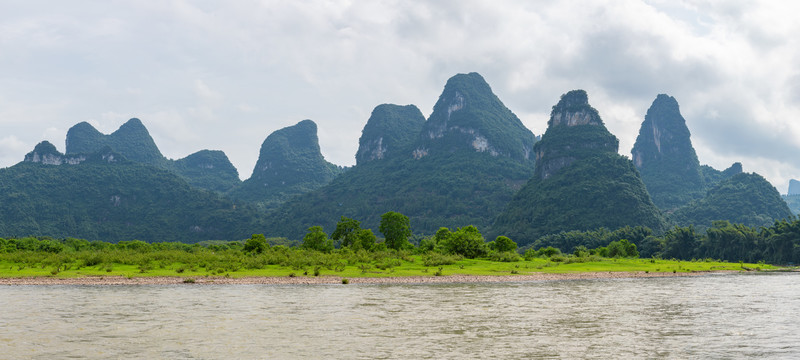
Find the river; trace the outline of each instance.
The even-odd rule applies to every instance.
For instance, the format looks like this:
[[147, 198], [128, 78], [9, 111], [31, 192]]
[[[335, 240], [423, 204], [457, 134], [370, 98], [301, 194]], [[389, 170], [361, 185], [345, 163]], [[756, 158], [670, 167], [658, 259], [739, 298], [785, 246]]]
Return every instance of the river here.
[[107, 358], [144, 359], [372, 359], [576, 358], [619, 359], [644, 358], [800, 358], [800, 273], [775, 273], [661, 278], [502, 283], [362, 285], [155, 285], [115, 286], [65, 285], [0, 286], [0, 358], [17, 359]]

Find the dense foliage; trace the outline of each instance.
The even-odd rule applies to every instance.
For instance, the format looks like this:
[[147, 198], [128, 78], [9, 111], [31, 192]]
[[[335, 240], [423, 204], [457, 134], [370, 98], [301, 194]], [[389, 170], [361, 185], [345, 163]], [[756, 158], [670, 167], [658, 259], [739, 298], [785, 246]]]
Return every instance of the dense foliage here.
[[[290, 200], [270, 215], [270, 231], [291, 238], [299, 237], [309, 224], [320, 224], [327, 228], [333, 227], [341, 215], [360, 220], [369, 228], [377, 228], [381, 215], [389, 211], [397, 211], [407, 215], [418, 234], [431, 234], [441, 226], [456, 228], [472, 224], [485, 230], [505, 206], [514, 194], [533, 174], [533, 162], [524, 151], [525, 145], [530, 152], [534, 138], [514, 114], [504, 106], [478, 74], [459, 74], [450, 79], [423, 130], [414, 137], [418, 140], [390, 156], [379, 160], [362, 161], [335, 179], [328, 185], [317, 190]], [[364, 132], [372, 138], [381, 135], [369, 130], [371, 122], [384, 121], [374, 114]], [[475, 146], [477, 140], [486, 140], [485, 148]], [[385, 133], [384, 138], [400, 138], [400, 135]]]
[[359, 142], [359, 146], [356, 156], [357, 165], [372, 160], [377, 160], [399, 156], [408, 156], [411, 151], [410, 146], [417, 138], [425, 122], [425, 118], [417, 107], [413, 105], [402, 106], [391, 104], [382, 104], [375, 108], [363, 129]]
[[647, 227], [626, 227], [611, 231], [604, 228], [587, 231], [571, 231], [543, 236], [522, 249], [523, 251], [548, 248], [561, 249], [568, 252], [574, 252], [589, 248], [597, 248], [607, 244], [624, 240], [635, 246], [641, 257], [671, 258], [685, 260], [710, 258], [728, 261], [761, 262], [776, 264], [800, 264], [800, 219], [792, 218], [776, 221], [769, 227], [751, 227], [740, 224], [733, 224], [727, 221], [714, 221], [712, 225], [703, 232], [697, 230], [694, 226], [682, 227], [675, 227], [667, 231], [663, 235], [657, 236]]
[[234, 199], [257, 204], [262, 211], [272, 209], [294, 196], [305, 193], [323, 186], [343, 171], [343, 169], [325, 160], [320, 151], [317, 134], [317, 126], [312, 120], [304, 120], [295, 125], [278, 130], [269, 135], [262, 144], [258, 160], [251, 176], [228, 194]]
[[425, 149], [429, 154], [465, 150], [475, 151], [478, 144], [485, 141], [486, 148], [481, 151], [488, 151], [523, 162], [533, 162], [530, 152], [536, 137], [527, 129], [514, 113], [509, 110], [493, 92], [482, 76], [477, 73], [458, 74], [448, 79], [443, 91], [435, 105], [432, 113], [419, 134], [415, 149]]
[[777, 220], [789, 218], [793, 215], [776, 189], [765, 179], [757, 174], [740, 173], [723, 181], [713, 188], [709, 190], [704, 198], [692, 202], [674, 212], [672, 217], [676, 223], [683, 226], [692, 225], [706, 227], [716, 220], [725, 220], [750, 226], [766, 226]]
[[497, 219], [489, 234], [506, 235], [522, 245], [530, 244], [541, 236], [573, 230], [586, 230], [604, 227], [612, 229], [627, 226], [644, 226], [661, 231], [666, 227], [664, 220], [658, 209], [653, 205], [630, 160], [617, 154], [602, 154], [576, 161], [556, 174], [545, 180], [535, 177], [515, 196], [506, 209]]
[[152, 165], [172, 171], [182, 177], [193, 186], [213, 191], [224, 192], [238, 186], [241, 182], [237, 171], [223, 152], [217, 151], [203, 150], [190, 155], [186, 158], [173, 161], [165, 158], [161, 153], [148, 131], [139, 119], [133, 118], [124, 124], [116, 131], [109, 135], [102, 134], [85, 121], [75, 125], [69, 129], [66, 139], [66, 154], [70, 155], [95, 153], [105, 148], [109, 148], [131, 161]]
[[685, 121], [680, 113], [678, 103], [674, 98], [661, 93], [654, 101], [648, 110], [632, 150], [633, 160], [638, 169], [654, 203], [660, 208], [666, 210], [672, 210], [693, 200], [698, 199], [704, 194], [705, 187], [701, 173], [699, 161], [690, 140], [690, 133]]
[[410, 157], [371, 161], [354, 167], [335, 179], [328, 185], [316, 191], [291, 199], [268, 217], [270, 231], [277, 235], [293, 238], [300, 238], [309, 224], [319, 224], [332, 229], [341, 215], [360, 220], [368, 228], [377, 229], [381, 214], [390, 211], [397, 211], [409, 216], [412, 227], [420, 234], [433, 234], [441, 225], [453, 228], [473, 224], [482, 229], [488, 228], [493, 218], [501, 212], [513, 195], [532, 174], [533, 168], [508, 158], [494, 157], [487, 153], [460, 152], [451, 154], [430, 155], [417, 160]]
[[107, 162], [98, 154], [77, 165], [48, 165], [24, 162], [0, 171], [0, 232], [5, 236], [45, 235], [57, 237], [73, 236], [93, 240], [116, 241], [138, 239], [148, 241], [175, 241], [194, 242], [210, 239], [244, 239], [255, 229], [262, 229], [261, 220], [255, 210], [245, 206], [238, 206], [214, 193], [194, 188], [172, 172], [144, 164], [121, 160]]
[[191, 185], [200, 188], [225, 193], [241, 183], [237, 170], [222, 151], [206, 150], [201, 150], [186, 157], [170, 163], [169, 169], [173, 170], [184, 178]]

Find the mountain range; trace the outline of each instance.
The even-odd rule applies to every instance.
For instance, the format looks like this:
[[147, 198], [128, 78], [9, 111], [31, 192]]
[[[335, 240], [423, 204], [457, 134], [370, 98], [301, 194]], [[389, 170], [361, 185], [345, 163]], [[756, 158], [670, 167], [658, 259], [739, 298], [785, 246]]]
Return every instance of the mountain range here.
[[645, 225], [658, 233], [674, 225], [709, 226], [712, 220], [727, 220], [757, 227], [792, 215], [775, 188], [758, 175], [744, 173], [739, 162], [722, 172], [699, 163], [676, 99], [665, 94], [657, 95], [645, 117], [630, 158], [618, 154], [618, 139], [606, 129], [598, 111], [589, 105], [587, 92], [578, 89], [565, 93], [552, 109], [546, 133], [537, 138], [493, 92], [481, 74], [458, 74], [449, 79], [427, 120], [415, 105], [376, 105], [360, 135], [355, 167], [343, 168], [326, 161], [320, 152], [316, 124], [308, 119], [269, 134], [262, 145], [252, 175], [243, 182], [223, 151], [205, 149], [178, 160], [165, 159], [140, 119], [132, 119], [108, 136], [82, 121], [67, 132], [65, 154], [60, 154], [52, 144], [42, 141], [21, 163], [0, 171], [0, 236], [69, 236], [111, 241], [130, 240], [192, 242], [213, 239], [243, 239], [254, 232], [299, 239], [311, 225], [321, 225], [330, 232], [342, 215], [360, 221], [365, 228], [377, 229], [381, 214], [394, 210], [409, 216], [415, 234], [432, 234], [442, 227], [454, 228], [473, 225], [492, 236], [505, 234], [524, 246], [538, 237], [563, 231]]

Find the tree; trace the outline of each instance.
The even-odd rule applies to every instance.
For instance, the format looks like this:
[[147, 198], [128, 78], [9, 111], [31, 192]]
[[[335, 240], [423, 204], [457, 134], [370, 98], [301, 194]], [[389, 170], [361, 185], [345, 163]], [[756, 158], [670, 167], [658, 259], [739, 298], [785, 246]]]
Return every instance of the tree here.
[[328, 252], [333, 250], [333, 241], [330, 239], [328, 237], [321, 226], [313, 226], [308, 229], [308, 233], [304, 236], [303, 241], [301, 248], [306, 249], [315, 250], [323, 252]]
[[475, 258], [486, 254], [486, 246], [484, 238], [475, 226], [471, 225], [457, 229], [439, 244], [443, 251], [448, 253], [461, 255], [468, 258]]
[[341, 247], [348, 247], [353, 245], [357, 240], [357, 236], [360, 232], [360, 222], [356, 220], [341, 216], [341, 220], [337, 223], [336, 228], [331, 235], [331, 239], [337, 241], [341, 241]]
[[259, 254], [264, 252], [269, 246], [264, 235], [262, 234], [253, 234], [250, 239], [247, 239], [244, 245], [244, 249], [243, 250], [247, 253], [254, 253]]
[[509, 238], [505, 236], [498, 236], [495, 241], [489, 243], [489, 248], [495, 251], [500, 252], [506, 252], [513, 251], [517, 249], [517, 245], [514, 241]]
[[386, 245], [388, 248], [398, 250], [403, 248], [409, 246], [408, 239], [411, 235], [410, 224], [409, 218], [406, 216], [397, 212], [390, 211], [382, 215], [379, 230], [384, 236]]
[[354, 240], [351, 246], [354, 250], [364, 249], [368, 251], [373, 249], [377, 240], [374, 234], [371, 229], [360, 229], [354, 233]]
[[639, 256], [636, 245], [630, 242], [626, 239], [621, 239], [621, 240], [612, 242], [607, 246], [608, 252], [608, 257], [635, 258]]

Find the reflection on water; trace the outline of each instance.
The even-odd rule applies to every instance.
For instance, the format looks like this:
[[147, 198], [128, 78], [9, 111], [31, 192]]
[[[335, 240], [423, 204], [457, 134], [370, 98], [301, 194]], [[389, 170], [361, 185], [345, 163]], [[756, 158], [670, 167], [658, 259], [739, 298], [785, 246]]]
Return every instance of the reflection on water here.
[[800, 322], [800, 274], [772, 274], [768, 275], [736, 275], [678, 278], [507, 283], [407, 285], [282, 285], [82, 286], [0, 286], [0, 358], [163, 358], [194, 359], [251, 358], [553, 358], [799, 358], [800, 338], [794, 329]]

